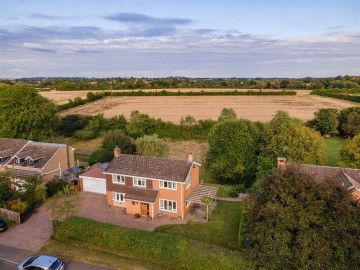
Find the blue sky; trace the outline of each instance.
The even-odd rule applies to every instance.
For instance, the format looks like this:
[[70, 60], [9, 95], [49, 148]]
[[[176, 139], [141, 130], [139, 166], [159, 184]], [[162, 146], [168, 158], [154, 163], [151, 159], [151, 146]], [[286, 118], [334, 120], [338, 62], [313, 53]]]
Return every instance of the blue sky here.
[[240, 0], [236, 1], [188, 0], [127, 1], [103, 0], [0, 0], [0, 78], [12, 78], [41, 76], [128, 77], [157, 77], [176, 76], [199, 77], [320, 77], [343, 75], [360, 75], [360, 0]]

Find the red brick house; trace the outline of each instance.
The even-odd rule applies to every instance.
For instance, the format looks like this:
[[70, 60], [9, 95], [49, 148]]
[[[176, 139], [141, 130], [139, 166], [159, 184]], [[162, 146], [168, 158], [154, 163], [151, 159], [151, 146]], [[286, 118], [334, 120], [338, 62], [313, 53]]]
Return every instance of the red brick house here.
[[192, 160], [192, 154], [189, 154], [188, 160], [177, 160], [165, 158], [121, 154], [119, 148], [115, 148], [114, 153], [114, 157], [105, 172], [106, 178], [106, 185], [107, 205], [126, 208], [126, 214], [137, 214], [154, 219], [158, 214], [181, 218], [183, 219], [189, 211], [191, 203], [187, 198], [194, 189], [199, 183], [199, 164]]
[[324, 166], [304, 164], [294, 164], [290, 163], [286, 164], [286, 158], [278, 158], [278, 166], [281, 167], [295, 166], [304, 172], [313, 177], [316, 182], [321, 183], [330, 182], [337, 186], [350, 190], [355, 199], [360, 201], [360, 169], [345, 168], [337, 167]]
[[74, 153], [75, 149], [64, 144], [36, 142], [25, 140], [6, 138], [0, 138], [0, 172], [11, 172], [15, 178], [39, 177], [46, 181], [53, 179], [54, 176], [62, 176], [64, 171], [75, 166]]

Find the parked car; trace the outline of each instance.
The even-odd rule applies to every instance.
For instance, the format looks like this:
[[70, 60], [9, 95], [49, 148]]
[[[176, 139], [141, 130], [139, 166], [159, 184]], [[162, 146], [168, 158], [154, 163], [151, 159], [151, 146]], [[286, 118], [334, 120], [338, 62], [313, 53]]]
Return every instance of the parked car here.
[[4, 219], [0, 217], [0, 232], [4, 231], [8, 228], [7, 224]]
[[47, 255], [35, 255], [37, 256], [32, 256], [27, 258], [18, 265], [16, 269], [19, 270], [64, 270], [64, 262], [60, 259], [59, 258]]

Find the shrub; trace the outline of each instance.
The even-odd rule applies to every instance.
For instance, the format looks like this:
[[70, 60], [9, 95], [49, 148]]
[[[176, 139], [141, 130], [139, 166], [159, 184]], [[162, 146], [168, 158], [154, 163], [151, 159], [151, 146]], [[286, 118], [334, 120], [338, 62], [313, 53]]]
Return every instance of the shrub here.
[[95, 138], [97, 136], [94, 132], [87, 130], [79, 130], [74, 133], [74, 137], [81, 140], [89, 140]]
[[113, 130], [115, 131], [110, 131], [106, 133], [103, 139], [101, 146], [101, 148], [112, 152], [117, 145], [120, 148], [122, 153], [127, 154], [133, 154], [135, 151], [135, 145], [130, 137], [126, 135], [120, 130]]
[[21, 214], [25, 212], [28, 208], [28, 203], [26, 202], [21, 202], [14, 204], [11, 206], [11, 210], [17, 212]]
[[136, 152], [138, 155], [151, 156], [161, 157], [166, 155], [168, 151], [168, 148], [164, 140], [158, 138], [158, 137], [155, 133], [154, 135], [150, 135], [150, 136], [146, 135], [143, 137], [137, 139], [135, 145], [136, 143]]
[[58, 193], [60, 191], [62, 191], [65, 187], [66, 186], [70, 184], [65, 180], [63, 179], [53, 179], [45, 184], [47, 197], [51, 197]]

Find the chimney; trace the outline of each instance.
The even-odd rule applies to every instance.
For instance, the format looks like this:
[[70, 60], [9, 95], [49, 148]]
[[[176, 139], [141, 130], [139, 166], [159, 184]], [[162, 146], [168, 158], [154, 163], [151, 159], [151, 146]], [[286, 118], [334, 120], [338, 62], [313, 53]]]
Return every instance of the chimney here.
[[188, 155], [188, 161], [192, 162], [193, 160], [193, 155], [191, 151]]
[[285, 167], [286, 163], [286, 158], [284, 157], [278, 157], [277, 160], [277, 167]]
[[114, 149], [114, 157], [119, 157], [121, 153], [121, 150], [117, 145]]

